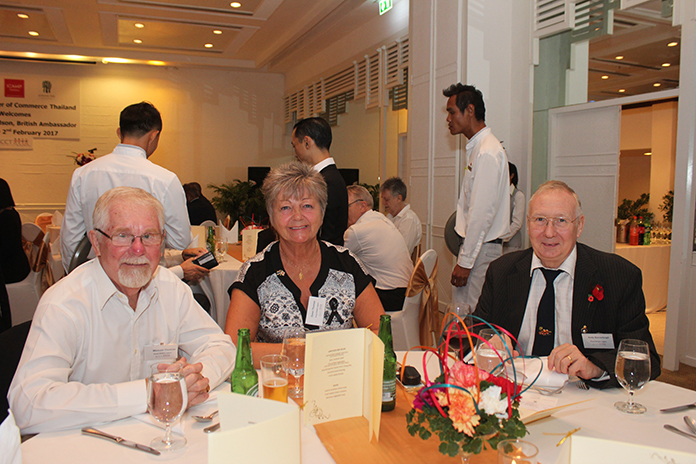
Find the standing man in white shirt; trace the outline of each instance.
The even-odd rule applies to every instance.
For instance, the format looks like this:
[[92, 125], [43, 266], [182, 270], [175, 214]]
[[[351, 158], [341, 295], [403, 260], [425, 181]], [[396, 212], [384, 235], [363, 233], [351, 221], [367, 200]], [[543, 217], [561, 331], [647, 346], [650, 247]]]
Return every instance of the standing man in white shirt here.
[[25, 346], [8, 394], [10, 406], [23, 433], [37, 433], [84, 426], [99, 422], [117, 420], [148, 411], [146, 380], [155, 364], [177, 362], [183, 369], [187, 387], [189, 407], [208, 399], [208, 391], [226, 380], [233, 367], [236, 350], [231, 340], [194, 300], [189, 287], [167, 269], [158, 266], [165, 234], [164, 212], [161, 203], [141, 188], [119, 187], [109, 191], [99, 198], [94, 211], [94, 224], [88, 235], [98, 257], [73, 271], [46, 291], [39, 302]]
[[[149, 102], [141, 102], [127, 107], [120, 113], [119, 126], [116, 132], [121, 143], [115, 147], [113, 152], [75, 170], [72, 177], [60, 234], [62, 260], [67, 272], [72, 255], [87, 231], [92, 230], [92, 214], [98, 198], [107, 191], [118, 186], [136, 187], [148, 191], [164, 205], [165, 217], [166, 247], [177, 250], [186, 250], [192, 238], [184, 190], [177, 176], [166, 169], [147, 160], [157, 149], [162, 127], [161, 113]], [[190, 249], [191, 255], [181, 256], [186, 261], [171, 269], [177, 276], [194, 284], [207, 275], [210, 271], [191, 262], [202, 250]]]
[[402, 309], [409, 280], [414, 267], [402, 236], [391, 221], [381, 213], [373, 210], [374, 203], [371, 195], [364, 187], [356, 185], [347, 186], [349, 201], [349, 227], [345, 233], [345, 247], [358, 257], [369, 273], [376, 281], [375, 289], [385, 311], [398, 311]]
[[463, 134], [468, 140], [466, 145], [467, 161], [456, 211], [455, 231], [464, 238], [451, 277], [453, 303], [469, 305], [469, 311], [473, 311], [480, 295], [488, 265], [502, 254], [502, 237], [509, 233], [510, 221], [509, 176], [507, 156], [501, 144], [485, 123], [485, 107], [482, 92], [473, 86], [459, 83], [452, 85], [442, 92], [447, 98], [447, 121], [451, 135]]
[[422, 231], [421, 223], [417, 215], [405, 201], [407, 197], [407, 187], [400, 177], [393, 177], [386, 180], [380, 187], [380, 195], [385, 207], [386, 215], [394, 224], [404, 238], [410, 255], [421, 241]]

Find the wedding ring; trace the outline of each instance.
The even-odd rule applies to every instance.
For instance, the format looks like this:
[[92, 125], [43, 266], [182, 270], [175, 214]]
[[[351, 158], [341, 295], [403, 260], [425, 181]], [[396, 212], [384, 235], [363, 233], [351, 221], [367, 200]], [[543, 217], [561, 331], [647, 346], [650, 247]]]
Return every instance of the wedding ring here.
[[572, 364], [573, 361], [570, 355], [569, 355], [567, 356], [566, 357], [570, 360], [568, 361]]

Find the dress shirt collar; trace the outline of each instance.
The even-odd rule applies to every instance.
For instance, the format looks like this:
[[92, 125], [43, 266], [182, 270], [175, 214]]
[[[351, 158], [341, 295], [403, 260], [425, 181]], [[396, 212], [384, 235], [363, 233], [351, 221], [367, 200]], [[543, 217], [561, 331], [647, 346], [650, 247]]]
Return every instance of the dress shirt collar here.
[[396, 216], [397, 217], [404, 218], [407, 213], [409, 209], [410, 211], [410, 204], [405, 204], [404, 206]]
[[[569, 256], [566, 259], [557, 269], [559, 269], [570, 275], [570, 277], [574, 279], [574, 273], [576, 265], [577, 257], [577, 245], [575, 245]], [[532, 255], [532, 261], [530, 271], [530, 276], [532, 275], [535, 269], [545, 268], [534, 252]]]
[[329, 157], [325, 159], [316, 164], [313, 169], [318, 172], [320, 172], [326, 167], [335, 163], [334, 159], [331, 157]]
[[[111, 298], [118, 298], [128, 305], [128, 300], [127, 296], [119, 291], [104, 270], [98, 258], [95, 258], [92, 262], [94, 268], [92, 274], [95, 280], [97, 299], [96, 297], [97, 308], [102, 311]], [[157, 285], [154, 283], [158, 269], [149, 284], [141, 291], [138, 297], [138, 303], [136, 312], [141, 312], [149, 306], [150, 301], [152, 301], [157, 292]]]
[[491, 129], [487, 126], [476, 133], [472, 138], [467, 141], [466, 147], [467, 153], [471, 150], [478, 144], [479, 144], [485, 135], [491, 132]]
[[127, 144], [119, 144], [114, 148], [113, 153], [121, 155], [134, 156], [140, 156], [146, 159], [148, 158], [144, 149], [138, 146]]

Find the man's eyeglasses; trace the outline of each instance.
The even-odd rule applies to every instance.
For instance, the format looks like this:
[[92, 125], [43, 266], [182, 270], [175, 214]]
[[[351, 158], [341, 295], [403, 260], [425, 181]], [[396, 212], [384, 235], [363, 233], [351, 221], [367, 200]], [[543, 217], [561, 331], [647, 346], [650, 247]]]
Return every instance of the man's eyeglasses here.
[[555, 229], [560, 231], [569, 229], [571, 225], [579, 218], [571, 219], [560, 217], [533, 216], [529, 218], [529, 224], [531, 228], [538, 229], [545, 229], [550, 222]]
[[349, 207], [354, 204], [358, 202], [364, 201], [362, 202], [366, 201], [362, 199], [357, 199], [353, 201], [348, 204]]
[[141, 235], [137, 235], [121, 233], [110, 236], [98, 228], [94, 229], [111, 240], [113, 245], [117, 247], [126, 247], [131, 246], [136, 238], [139, 238], [144, 246], [150, 247], [161, 246], [163, 239], [163, 233], [146, 233]]

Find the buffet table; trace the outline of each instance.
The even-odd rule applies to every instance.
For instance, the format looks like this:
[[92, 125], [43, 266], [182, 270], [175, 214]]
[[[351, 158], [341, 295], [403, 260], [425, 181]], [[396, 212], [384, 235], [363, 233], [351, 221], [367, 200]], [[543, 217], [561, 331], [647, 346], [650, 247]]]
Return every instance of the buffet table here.
[[616, 243], [616, 254], [623, 257], [641, 269], [643, 280], [643, 290], [646, 301], [646, 313], [654, 312], [666, 307], [668, 290], [670, 255], [671, 245], [667, 244], [661, 244], [638, 246]]

